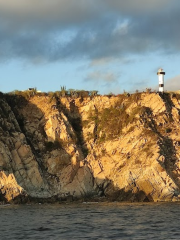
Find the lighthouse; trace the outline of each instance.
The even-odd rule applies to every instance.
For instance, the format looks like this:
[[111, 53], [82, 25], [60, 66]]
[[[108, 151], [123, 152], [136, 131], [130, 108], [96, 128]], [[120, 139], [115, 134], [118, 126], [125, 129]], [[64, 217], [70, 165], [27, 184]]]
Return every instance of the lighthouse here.
[[157, 73], [159, 81], [159, 92], [163, 93], [164, 91], [164, 77], [165, 73], [162, 68], [160, 68]]

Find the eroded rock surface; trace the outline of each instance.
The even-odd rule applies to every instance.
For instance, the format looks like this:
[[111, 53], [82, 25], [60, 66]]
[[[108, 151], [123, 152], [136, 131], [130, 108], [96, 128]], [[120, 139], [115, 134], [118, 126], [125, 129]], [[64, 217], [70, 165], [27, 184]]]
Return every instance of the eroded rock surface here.
[[130, 96], [121, 95], [112, 97], [102, 96], [80, 98], [40, 96], [36, 95], [27, 100], [19, 95], [0, 95], [0, 101], [0, 200], [10, 202], [22, 195], [33, 198], [46, 199], [55, 197], [56, 200], [74, 199], [94, 196], [99, 197], [105, 197], [110, 200], [127, 201], [179, 201], [180, 188], [180, 138], [179, 134], [180, 112], [180, 94], [175, 94], [138, 93]]

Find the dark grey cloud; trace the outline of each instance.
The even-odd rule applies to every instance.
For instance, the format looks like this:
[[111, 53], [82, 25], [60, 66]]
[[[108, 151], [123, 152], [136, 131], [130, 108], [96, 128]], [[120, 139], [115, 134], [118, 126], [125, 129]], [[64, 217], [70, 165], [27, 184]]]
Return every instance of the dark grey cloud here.
[[179, 10], [180, 12], [180, 2], [176, 0], [153, 0], [149, 1], [139, 0], [95, 0], [50, 0], [41, 0], [37, 1], [33, 0], [20, 0], [6, 1], [0, 0], [0, 59], [3, 60], [18, 58], [26, 59], [32, 61], [39, 59], [50, 62], [68, 59], [81, 59], [85, 58], [91, 60], [106, 59], [123, 58], [131, 54], [144, 54], [145, 52], [158, 51], [169, 53], [176, 53], [180, 51], [180, 32], [178, 31], [180, 19]]
[[163, 12], [167, 10], [168, 9], [172, 9], [170, 8], [179, 2], [176, 0], [168, 1], [170, 0], [150, 0], [152, 1], [137, 0], [131, 1], [133, 0], [125, 0], [127, 1], [121, 0], [104, 0], [108, 7], [121, 13], [121, 14], [128, 15], [145, 15], [155, 13]]
[[93, 18], [94, 16], [99, 14], [99, 9], [96, 4], [95, 0], [52, 0], [51, 1], [47, 0], [41, 0], [37, 1], [33, 0], [20, 0], [6, 1], [0, 0], [0, 16], [7, 20], [9, 24], [14, 24], [18, 23], [19, 26], [25, 26], [30, 25], [34, 27], [38, 26], [42, 27], [44, 23], [51, 27], [57, 24], [60, 26], [79, 24], [83, 21], [87, 21], [89, 19]]

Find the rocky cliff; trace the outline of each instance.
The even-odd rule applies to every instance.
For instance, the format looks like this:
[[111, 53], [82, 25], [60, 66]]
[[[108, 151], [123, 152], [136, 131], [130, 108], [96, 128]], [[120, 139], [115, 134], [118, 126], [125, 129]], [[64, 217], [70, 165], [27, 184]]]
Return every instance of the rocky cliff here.
[[179, 201], [180, 195], [180, 95], [167, 93], [160, 95], [156, 93], [138, 93], [130, 95], [84, 97], [78, 98], [51, 96], [40, 94], [27, 99], [20, 95], [8, 94], [0, 94], [0, 202], [24, 202], [33, 199], [44, 201], [52, 200], [57, 201], [95, 197], [93, 198], [123, 201]]

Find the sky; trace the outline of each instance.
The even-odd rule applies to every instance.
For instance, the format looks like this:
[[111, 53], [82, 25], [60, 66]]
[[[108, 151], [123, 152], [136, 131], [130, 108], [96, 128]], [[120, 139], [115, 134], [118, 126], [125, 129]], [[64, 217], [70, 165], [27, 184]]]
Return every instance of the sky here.
[[180, 69], [179, 65], [180, 53], [180, 33], [179, 29], [180, 17], [180, 0], [174, 0], [72, 0], [5, 0], [0, 0], [0, 91], [5, 92], [9, 92], [15, 90], [24, 90], [28, 88], [34, 87], [44, 92], [60, 90], [63, 85], [66, 89], [91, 90], [97, 90], [101, 94], [107, 94], [111, 92], [115, 94], [121, 93], [124, 91], [131, 92], [144, 90], [147, 88], [158, 89], [158, 81], [157, 72], [159, 68], [163, 68], [166, 73], [165, 78], [165, 90], [180, 90]]

